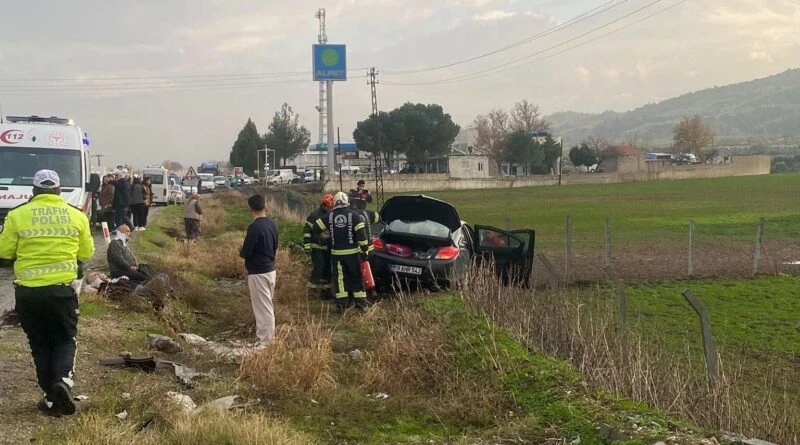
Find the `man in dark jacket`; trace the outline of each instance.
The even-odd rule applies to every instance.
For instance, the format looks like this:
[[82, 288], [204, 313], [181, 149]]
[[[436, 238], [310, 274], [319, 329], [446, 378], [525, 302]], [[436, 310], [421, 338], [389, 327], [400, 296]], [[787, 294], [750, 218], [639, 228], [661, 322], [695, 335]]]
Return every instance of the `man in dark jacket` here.
[[307, 218], [303, 229], [304, 245], [304, 250], [311, 255], [312, 267], [311, 274], [309, 279], [308, 288], [313, 292], [318, 291], [321, 299], [328, 299], [330, 296], [330, 279], [331, 271], [329, 238], [327, 234], [327, 226], [317, 224], [318, 220], [325, 221], [328, 213], [333, 206], [333, 194], [325, 194], [322, 199], [320, 207], [310, 214]]
[[334, 208], [329, 213], [323, 224], [327, 224], [327, 228], [330, 235], [332, 286], [338, 307], [342, 312], [347, 307], [350, 297], [354, 300], [355, 306], [362, 310], [368, 307], [367, 295], [363, 285], [360, 267], [360, 261], [368, 259], [368, 241], [363, 217], [348, 208], [349, 202], [348, 196], [343, 192], [338, 192], [334, 197]]
[[267, 346], [272, 340], [274, 336], [275, 326], [273, 299], [276, 281], [276, 266], [275, 261], [278, 245], [278, 228], [276, 223], [273, 219], [266, 216], [266, 207], [265, 198], [260, 195], [253, 195], [248, 200], [248, 204], [253, 221], [248, 227], [246, 236], [240, 251], [240, 256], [245, 259], [245, 267], [248, 274], [247, 278], [249, 291], [256, 324], [256, 332], [258, 341], [255, 347], [259, 349]]
[[131, 228], [123, 223], [117, 229], [117, 233], [116, 238], [109, 245], [107, 251], [107, 261], [109, 265], [109, 270], [111, 278], [119, 278], [125, 275], [132, 284], [139, 284], [148, 281], [151, 275], [148, 267], [144, 265], [139, 264], [128, 246], [128, 241], [131, 234]]
[[372, 202], [373, 198], [369, 190], [365, 189], [365, 180], [358, 180], [356, 189], [351, 189], [348, 197], [351, 203], [351, 207], [359, 209], [365, 209], [367, 204]]
[[129, 209], [130, 195], [130, 184], [127, 177], [127, 170], [115, 172], [115, 181], [113, 182], [114, 190], [113, 206], [115, 226], [119, 227], [124, 224], [133, 227], [131, 221], [126, 217]]

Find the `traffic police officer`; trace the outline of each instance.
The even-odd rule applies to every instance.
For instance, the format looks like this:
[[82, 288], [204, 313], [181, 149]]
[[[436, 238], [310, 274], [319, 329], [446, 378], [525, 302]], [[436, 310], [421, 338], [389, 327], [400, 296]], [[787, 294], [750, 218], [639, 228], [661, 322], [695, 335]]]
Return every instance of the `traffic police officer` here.
[[327, 220], [327, 215], [333, 206], [334, 196], [331, 194], [325, 194], [322, 199], [320, 206], [307, 217], [303, 230], [304, 244], [304, 250], [311, 255], [312, 269], [308, 286], [309, 290], [315, 290], [319, 291], [319, 295], [322, 299], [326, 299], [330, 297], [330, 287], [331, 267], [329, 237], [326, 224], [323, 222]]
[[36, 370], [38, 383], [46, 395], [36, 406], [48, 415], [57, 416], [75, 414], [76, 408], [71, 395], [78, 315], [78, 299], [76, 293], [80, 263], [90, 259], [95, 251], [87, 217], [78, 209], [69, 205], [61, 198], [60, 181], [57, 173], [50, 170], [41, 170], [35, 173], [33, 183], [33, 198], [9, 212], [0, 236], [0, 258], [14, 260], [16, 312], [29, 341]]
[[369, 241], [367, 240], [366, 225], [362, 216], [348, 208], [348, 196], [343, 192], [338, 192], [334, 197], [334, 207], [327, 216], [327, 228], [330, 235], [332, 286], [339, 310], [344, 310], [349, 302], [349, 298], [353, 298], [357, 308], [364, 309], [368, 307], [367, 295], [362, 280], [360, 268], [360, 262], [367, 259]]

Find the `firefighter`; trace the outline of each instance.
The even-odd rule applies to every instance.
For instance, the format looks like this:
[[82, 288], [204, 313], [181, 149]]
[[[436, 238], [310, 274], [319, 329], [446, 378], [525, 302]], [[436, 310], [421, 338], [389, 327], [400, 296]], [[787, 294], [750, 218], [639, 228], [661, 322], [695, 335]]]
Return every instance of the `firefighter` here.
[[334, 208], [328, 213], [326, 223], [330, 237], [332, 286], [338, 307], [342, 312], [347, 306], [351, 297], [354, 301], [355, 306], [360, 309], [366, 309], [369, 304], [362, 280], [360, 268], [360, 262], [367, 259], [369, 242], [367, 238], [366, 224], [362, 216], [348, 208], [349, 202], [347, 194], [339, 191], [334, 197]]
[[33, 181], [33, 198], [9, 212], [0, 235], [0, 258], [14, 260], [16, 310], [22, 327], [28, 338], [36, 370], [37, 380], [45, 395], [37, 404], [37, 408], [46, 414], [55, 417], [74, 414], [76, 409], [71, 393], [78, 317], [78, 297], [80, 264], [93, 256], [95, 247], [91, 234], [88, 218], [78, 209], [67, 204], [61, 197], [59, 174], [51, 170], [41, 170], [35, 173]]
[[363, 208], [357, 200], [351, 199], [349, 206], [351, 210], [357, 213], [363, 217], [365, 221], [365, 226], [368, 242], [369, 240], [368, 252], [372, 252], [374, 249], [372, 242], [372, 230], [371, 225], [379, 222], [380, 220], [379, 213]]
[[333, 207], [334, 199], [333, 194], [326, 194], [322, 198], [320, 206], [307, 217], [303, 230], [304, 244], [304, 250], [311, 256], [312, 268], [308, 288], [311, 292], [318, 291], [321, 299], [330, 299], [330, 279], [331, 271], [330, 248], [328, 244], [329, 238], [327, 227], [325, 223], [327, 215]]

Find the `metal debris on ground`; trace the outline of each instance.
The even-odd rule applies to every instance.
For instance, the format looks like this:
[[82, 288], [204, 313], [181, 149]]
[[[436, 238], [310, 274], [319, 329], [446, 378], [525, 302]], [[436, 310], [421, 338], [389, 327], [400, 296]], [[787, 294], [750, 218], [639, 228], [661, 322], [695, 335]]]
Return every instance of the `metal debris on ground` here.
[[374, 393], [367, 396], [369, 397], [378, 400], [388, 399], [389, 397], [390, 396], [386, 393], [382, 392], [378, 393]]
[[85, 395], [77, 395], [76, 397], [75, 395], [73, 399], [76, 401], [84, 401], [89, 399], [89, 397]]
[[190, 413], [197, 409], [197, 406], [190, 396], [171, 391], [167, 392], [167, 396], [181, 407], [185, 413]]
[[166, 336], [155, 334], [148, 334], [148, 344], [150, 348], [155, 349], [159, 351], [164, 352], [169, 354], [178, 353], [182, 351], [182, 347], [178, 342], [171, 338]]
[[172, 363], [175, 375], [181, 383], [190, 388], [194, 387], [195, 384], [193, 380], [197, 378], [210, 376], [211, 374], [202, 372], [198, 372], [192, 368], [182, 365], [176, 363]]
[[153, 356], [135, 357], [128, 353], [122, 353], [119, 358], [100, 359], [98, 364], [105, 366], [118, 366], [134, 368], [146, 372], [150, 373], [155, 371], [157, 365], [157, 361]]
[[179, 337], [190, 344], [207, 350], [218, 357], [226, 360], [232, 363], [239, 363], [241, 359], [248, 351], [247, 346], [237, 343], [231, 343], [230, 346], [217, 342], [207, 340], [195, 334], [187, 333], [179, 333]]
[[121, 420], [125, 420], [128, 416], [128, 414], [127, 410], [125, 410], [121, 412], [117, 414], [115, 416]]
[[225, 411], [244, 406], [246, 406], [241, 403], [245, 400], [241, 396], [233, 395], [219, 398], [215, 400], [204, 405], [209, 407], [215, 410], [221, 411]]
[[354, 350], [349, 352], [347, 354], [350, 359], [350, 360], [358, 362], [362, 360], [363, 358], [363, 353], [358, 349], [354, 349]]

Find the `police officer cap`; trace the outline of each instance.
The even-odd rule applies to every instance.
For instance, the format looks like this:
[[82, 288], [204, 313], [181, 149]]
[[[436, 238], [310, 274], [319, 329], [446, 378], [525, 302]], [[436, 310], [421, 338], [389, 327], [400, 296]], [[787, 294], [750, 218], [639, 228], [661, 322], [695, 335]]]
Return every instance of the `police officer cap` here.
[[46, 189], [51, 189], [60, 187], [60, 180], [58, 175], [55, 171], [44, 169], [36, 172], [34, 176], [33, 183], [34, 186], [39, 188]]

